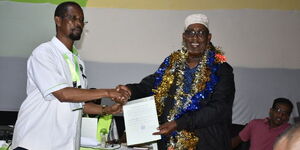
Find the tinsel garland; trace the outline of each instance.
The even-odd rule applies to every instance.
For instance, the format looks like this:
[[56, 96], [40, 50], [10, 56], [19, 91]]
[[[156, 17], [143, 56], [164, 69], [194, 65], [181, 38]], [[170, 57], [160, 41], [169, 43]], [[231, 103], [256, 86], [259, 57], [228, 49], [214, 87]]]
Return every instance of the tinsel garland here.
[[[157, 110], [159, 117], [162, 113], [164, 108], [164, 102], [168, 96], [172, 98], [170, 99], [174, 99], [174, 107], [170, 111], [167, 117], [168, 121], [176, 120], [181, 117], [184, 113], [195, 111], [200, 109], [200, 101], [206, 98], [209, 94], [213, 92], [214, 87], [218, 81], [218, 77], [216, 76], [216, 72], [218, 69], [218, 64], [225, 62], [226, 60], [222, 53], [219, 49], [215, 50], [207, 50], [203, 56], [201, 62], [197, 66], [193, 82], [192, 83], [192, 87], [189, 93], [184, 93], [183, 89], [184, 83], [184, 71], [186, 66], [186, 62], [188, 55], [187, 49], [183, 49], [174, 52], [168, 57], [164, 61], [160, 68], [156, 72], [157, 76], [154, 85], [155, 88], [153, 90], [155, 98]], [[177, 131], [173, 132], [170, 141], [169, 146], [175, 149], [183, 150], [184, 149], [195, 149], [199, 139], [194, 133], [183, 130], [179, 132]], [[170, 88], [173, 84], [175, 77], [177, 79], [175, 84], [177, 88], [174, 95], [168, 95]], [[182, 101], [186, 98], [185, 102]]]

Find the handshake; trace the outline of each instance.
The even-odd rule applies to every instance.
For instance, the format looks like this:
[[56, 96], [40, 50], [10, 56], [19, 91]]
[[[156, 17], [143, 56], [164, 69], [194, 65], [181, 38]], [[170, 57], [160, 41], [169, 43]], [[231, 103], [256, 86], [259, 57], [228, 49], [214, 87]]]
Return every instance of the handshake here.
[[114, 89], [112, 89], [108, 90], [108, 97], [112, 99], [115, 102], [123, 105], [127, 103], [128, 99], [130, 99], [131, 93], [130, 89], [127, 86], [123, 85], [119, 85]]
[[104, 115], [105, 114], [117, 114], [122, 112], [122, 106], [127, 103], [128, 99], [130, 99], [131, 95], [131, 91], [130, 90], [127, 86], [123, 85], [119, 85], [114, 89], [105, 89], [104, 91], [106, 96], [104, 97], [110, 98], [116, 103], [110, 106], [104, 107], [102, 105], [102, 110], [100, 114]]

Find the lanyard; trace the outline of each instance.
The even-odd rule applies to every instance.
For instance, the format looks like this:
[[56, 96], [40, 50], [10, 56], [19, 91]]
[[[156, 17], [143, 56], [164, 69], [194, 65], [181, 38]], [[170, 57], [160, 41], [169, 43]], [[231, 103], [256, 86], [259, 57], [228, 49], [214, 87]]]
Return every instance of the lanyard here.
[[[74, 64], [71, 62], [67, 54], [63, 54], [63, 56], [69, 67], [71, 73], [73, 84], [74, 85], [75, 83], [75, 87], [77, 83], [80, 83], [80, 74], [78, 60], [76, 56], [73, 56], [74, 62]], [[77, 52], [75, 48], [73, 48], [74, 53], [76, 54]], [[74, 65], [75, 63], [75, 67]]]

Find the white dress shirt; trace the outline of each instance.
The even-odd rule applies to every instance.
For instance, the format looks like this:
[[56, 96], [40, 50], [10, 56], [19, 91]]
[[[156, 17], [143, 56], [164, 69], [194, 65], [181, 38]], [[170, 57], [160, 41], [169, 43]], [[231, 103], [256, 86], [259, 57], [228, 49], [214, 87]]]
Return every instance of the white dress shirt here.
[[78, 58], [78, 61], [81, 66], [80, 84], [82, 88], [87, 88], [87, 83], [86, 78], [81, 75], [85, 72], [84, 64], [80, 57], [74, 54], [66, 48], [64, 44], [59, 41], [56, 37], [53, 37], [51, 41], [39, 45], [32, 53], [27, 62], [27, 97], [21, 106], [19, 112], [13, 135], [12, 148], [21, 147], [31, 150], [72, 150], [79, 149], [79, 144], [81, 116], [82, 110], [72, 111], [69, 102], [60, 102], [57, 98], [52, 95], [52, 92], [68, 87], [73, 87], [72, 78], [70, 69], [63, 56], [65, 53], [74, 64], [73, 56]]

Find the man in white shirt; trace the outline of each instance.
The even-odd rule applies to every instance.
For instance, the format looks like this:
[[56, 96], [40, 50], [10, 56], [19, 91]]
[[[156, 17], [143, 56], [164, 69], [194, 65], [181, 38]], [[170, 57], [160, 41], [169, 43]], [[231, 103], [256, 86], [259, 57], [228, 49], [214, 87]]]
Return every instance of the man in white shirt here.
[[[78, 55], [77, 50], [73, 47], [74, 41], [79, 40], [84, 26], [84, 16], [82, 8], [76, 3], [72, 2], [64, 2], [57, 6], [54, 17], [56, 28], [56, 36], [50, 41], [42, 44], [33, 51], [27, 62], [27, 97], [21, 106], [15, 127], [12, 144], [12, 149], [17, 150], [79, 150], [80, 129], [82, 110], [86, 113], [91, 114], [115, 114], [121, 111], [122, 104], [126, 102], [130, 95], [124, 91], [117, 91], [114, 89], [87, 89], [87, 84], [84, 64]], [[92, 100], [101, 98], [104, 97], [112, 98], [116, 103], [109, 107], [105, 107], [91, 103], [83, 103]]]

